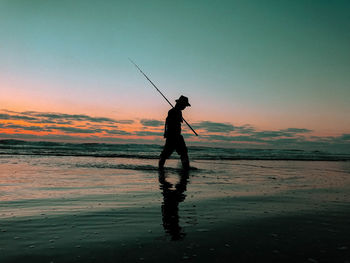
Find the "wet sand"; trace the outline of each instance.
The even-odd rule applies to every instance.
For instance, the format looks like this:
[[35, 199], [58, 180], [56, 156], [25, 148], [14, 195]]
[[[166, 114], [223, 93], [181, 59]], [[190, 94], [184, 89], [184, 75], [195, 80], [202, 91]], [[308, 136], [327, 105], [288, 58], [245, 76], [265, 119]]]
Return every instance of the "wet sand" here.
[[[153, 160], [133, 161], [106, 159], [93, 163], [91, 159], [45, 158], [28, 159], [24, 157], [11, 162], [4, 158], [0, 178], [1, 189], [0, 196], [0, 262], [192, 262], [350, 262], [350, 193], [349, 163], [316, 162], [269, 162], [265, 161], [235, 162], [197, 162], [197, 169], [186, 173], [176, 168], [176, 161], [168, 163], [173, 166], [159, 174], [152, 164]], [[123, 168], [116, 162], [122, 162]]]
[[350, 225], [349, 218], [350, 210], [348, 204], [329, 205], [325, 206], [314, 204], [312, 211], [298, 211], [292, 212], [287, 208], [299, 205], [283, 198], [274, 197], [232, 198], [213, 200], [209, 202], [185, 203], [179, 205], [179, 224], [175, 228], [179, 225], [180, 238], [174, 238], [174, 232], [165, 231], [160, 211], [162, 207], [148, 207], [133, 209], [129, 208], [58, 216], [42, 215], [35, 217], [1, 220], [0, 227], [1, 231], [0, 252], [1, 262], [143, 262], [255, 262], [259, 261], [282, 262], [348, 262], [350, 258]]

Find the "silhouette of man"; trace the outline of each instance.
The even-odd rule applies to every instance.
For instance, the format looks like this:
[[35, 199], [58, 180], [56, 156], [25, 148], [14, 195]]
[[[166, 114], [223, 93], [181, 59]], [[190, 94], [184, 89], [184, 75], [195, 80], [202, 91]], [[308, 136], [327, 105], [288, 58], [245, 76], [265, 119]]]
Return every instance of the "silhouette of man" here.
[[183, 168], [185, 169], [189, 169], [189, 164], [188, 151], [183, 137], [181, 134], [181, 124], [183, 121], [182, 114], [182, 110], [184, 110], [187, 106], [191, 106], [189, 102], [187, 97], [181, 95], [178, 100], [177, 98], [175, 107], [169, 110], [168, 115], [166, 119], [165, 126], [164, 138], [167, 138], [163, 149], [160, 155], [159, 164], [159, 168], [163, 170], [165, 162], [175, 150], [180, 156]]
[[166, 180], [166, 176], [163, 170], [159, 170], [159, 181], [163, 196], [163, 202], [161, 207], [162, 215], [163, 226], [165, 231], [171, 235], [172, 240], [178, 240], [182, 239], [185, 235], [182, 228], [179, 224], [179, 203], [184, 201], [186, 197], [185, 191], [186, 193], [187, 186], [189, 179], [189, 171], [187, 170], [182, 171], [180, 175], [180, 180], [175, 186], [170, 183]]

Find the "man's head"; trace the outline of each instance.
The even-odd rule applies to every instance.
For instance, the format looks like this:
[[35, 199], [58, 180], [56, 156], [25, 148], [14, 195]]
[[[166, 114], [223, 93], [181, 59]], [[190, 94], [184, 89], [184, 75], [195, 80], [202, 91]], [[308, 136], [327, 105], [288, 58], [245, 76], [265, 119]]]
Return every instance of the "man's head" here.
[[179, 99], [176, 100], [176, 107], [177, 107], [182, 110], [186, 108], [188, 106], [192, 106], [189, 103], [188, 98], [182, 95], [181, 95]]

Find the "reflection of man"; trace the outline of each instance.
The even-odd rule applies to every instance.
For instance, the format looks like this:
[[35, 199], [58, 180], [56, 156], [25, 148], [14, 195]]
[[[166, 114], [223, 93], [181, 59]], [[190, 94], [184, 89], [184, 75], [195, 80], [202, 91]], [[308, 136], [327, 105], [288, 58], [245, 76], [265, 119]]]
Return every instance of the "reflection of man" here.
[[165, 162], [175, 150], [180, 156], [182, 163], [183, 169], [189, 169], [189, 160], [187, 152], [188, 152], [183, 136], [181, 134], [181, 123], [183, 122], [182, 113], [181, 111], [185, 109], [187, 106], [191, 106], [188, 101], [188, 98], [184, 96], [180, 96], [176, 103], [175, 107], [168, 111], [168, 115], [166, 119], [164, 137], [167, 139], [162, 152], [160, 155], [159, 163], [159, 167], [161, 170], [164, 166]]
[[163, 196], [162, 211], [162, 217], [164, 230], [172, 236], [172, 240], [178, 240], [183, 238], [185, 234], [182, 231], [182, 229], [179, 224], [178, 206], [180, 202], [184, 201], [186, 196], [184, 193], [186, 191], [189, 175], [187, 171], [182, 172], [180, 182], [175, 186], [174, 190], [172, 184], [166, 181], [164, 171], [159, 171], [159, 178], [160, 188], [162, 191]]

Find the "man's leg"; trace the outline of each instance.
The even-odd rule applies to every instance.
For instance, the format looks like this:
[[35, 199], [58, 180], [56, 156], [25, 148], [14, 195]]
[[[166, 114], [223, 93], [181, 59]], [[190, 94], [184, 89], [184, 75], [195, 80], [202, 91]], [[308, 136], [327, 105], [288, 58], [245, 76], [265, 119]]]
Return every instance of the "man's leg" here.
[[166, 142], [162, 151], [160, 155], [160, 157], [158, 165], [159, 169], [163, 169], [166, 159], [168, 159], [173, 152], [174, 150], [174, 144], [171, 140], [167, 139], [166, 138]]
[[190, 168], [189, 159], [188, 155], [186, 154], [188, 153], [181, 155], [181, 160], [183, 168], [187, 170]]
[[166, 159], [161, 156], [159, 160], [158, 167], [159, 169], [163, 169], [164, 167], [164, 166]]
[[183, 138], [183, 136], [180, 136], [176, 146], [176, 150], [177, 152], [180, 156], [183, 168], [187, 170], [188, 169], [190, 168], [188, 153], [188, 151], [187, 147]]

